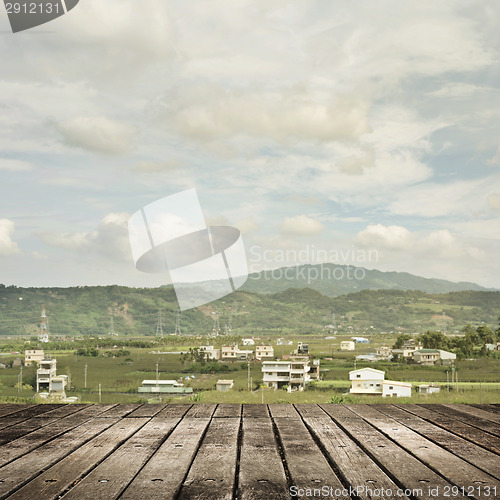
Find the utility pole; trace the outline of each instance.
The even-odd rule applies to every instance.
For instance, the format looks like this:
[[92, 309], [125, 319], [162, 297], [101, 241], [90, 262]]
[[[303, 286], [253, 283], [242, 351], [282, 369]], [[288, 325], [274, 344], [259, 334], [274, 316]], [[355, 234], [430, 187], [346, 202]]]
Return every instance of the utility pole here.
[[101, 403], [101, 385], [99, 382], [99, 403]]
[[87, 371], [88, 365], [86, 362], [84, 369], [84, 388], [87, 389]]
[[20, 370], [20, 372], [18, 376], [18, 393], [20, 393], [22, 388], [22, 374], [23, 368], [21, 365]]
[[248, 390], [249, 392], [251, 387], [250, 378], [250, 362], [248, 359], [247, 364], [248, 369], [247, 378], [248, 386]]
[[159, 364], [157, 361], [156, 366], [156, 390], [159, 396]]

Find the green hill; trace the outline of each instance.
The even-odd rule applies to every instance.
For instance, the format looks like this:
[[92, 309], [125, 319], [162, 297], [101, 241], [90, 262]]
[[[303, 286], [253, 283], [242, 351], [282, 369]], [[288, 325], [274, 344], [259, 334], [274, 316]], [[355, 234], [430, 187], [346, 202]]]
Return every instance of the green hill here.
[[[213, 332], [214, 317], [218, 312], [221, 331], [227, 324], [234, 334], [256, 335], [264, 333], [288, 334], [327, 333], [334, 329], [326, 325], [334, 325], [338, 332], [347, 334], [391, 331], [422, 332], [428, 329], [444, 329], [449, 332], [457, 331], [467, 324], [479, 325], [483, 322], [496, 328], [497, 319], [500, 314], [500, 291], [465, 291], [436, 294], [405, 290], [366, 290], [330, 298], [310, 288], [289, 288], [272, 294], [261, 294], [238, 291], [208, 305], [182, 312], [181, 327], [183, 333], [209, 334]], [[109, 335], [112, 315], [115, 333], [128, 336], [155, 335], [159, 309], [164, 320], [164, 334], [174, 333], [177, 303], [172, 287], [141, 289], [116, 286], [57, 288], [20, 288], [0, 286], [0, 335], [37, 335], [42, 304], [45, 304], [49, 323], [49, 332], [53, 335], [81, 336], [86, 335]]]
[[305, 265], [250, 274], [247, 281], [241, 290], [257, 293], [275, 293], [291, 288], [311, 288], [327, 296], [332, 297], [363, 290], [377, 290], [381, 289], [398, 290], [418, 290], [430, 293], [444, 293], [467, 290], [484, 291], [489, 290], [474, 283], [466, 282], [453, 282], [445, 280], [425, 278], [402, 272], [385, 272], [358, 267], [332, 264]]

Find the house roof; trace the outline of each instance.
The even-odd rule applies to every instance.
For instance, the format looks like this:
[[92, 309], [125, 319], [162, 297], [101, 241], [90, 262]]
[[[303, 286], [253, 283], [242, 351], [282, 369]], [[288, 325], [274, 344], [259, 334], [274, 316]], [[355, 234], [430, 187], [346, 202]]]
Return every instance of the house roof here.
[[407, 387], [412, 387], [412, 384], [410, 383], [394, 381], [388, 380], [386, 380], [382, 382], [384, 385], [393, 385]]
[[371, 368], [360, 368], [362, 369], [353, 370], [348, 373], [350, 374], [360, 372], [368, 371], [385, 375], [385, 373], [384, 371]]

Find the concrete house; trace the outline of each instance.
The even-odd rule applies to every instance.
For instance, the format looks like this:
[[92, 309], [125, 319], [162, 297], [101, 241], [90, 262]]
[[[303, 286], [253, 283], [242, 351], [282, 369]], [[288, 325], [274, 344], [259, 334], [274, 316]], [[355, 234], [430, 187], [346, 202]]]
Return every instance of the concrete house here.
[[411, 397], [411, 392], [412, 384], [410, 383], [385, 380], [385, 371], [370, 368], [364, 368], [355, 370], [349, 372], [349, 378], [352, 383], [350, 394], [382, 395], [384, 397]]
[[427, 365], [446, 364], [450, 364], [456, 360], [456, 354], [447, 351], [436, 349], [421, 349], [413, 352], [413, 358], [418, 364]]
[[199, 347], [199, 351], [205, 355], [205, 359], [210, 360], [219, 360], [220, 358], [220, 349], [215, 349], [214, 346], [210, 346], [204, 345], [206, 346], [201, 346]]
[[138, 388], [138, 393], [153, 393], [160, 394], [158, 393], [177, 394], [188, 394], [193, 393], [192, 387], [184, 387], [184, 385], [174, 380], [143, 380], [142, 386]]
[[28, 366], [32, 365], [35, 361], [38, 365], [44, 358], [44, 350], [42, 349], [28, 349], [30, 350], [25, 350], [25, 366]]
[[355, 349], [355, 342], [353, 341], [341, 341], [340, 343], [340, 347], [341, 351], [351, 351]]
[[48, 354], [45, 358], [40, 361], [37, 371], [36, 386], [36, 390], [40, 395], [44, 394], [46, 398], [48, 395], [55, 396], [65, 397], [65, 388], [68, 382], [68, 375], [57, 375], [57, 360], [50, 357]]
[[228, 391], [233, 388], [234, 384], [234, 380], [218, 380], [216, 384], [216, 390], [219, 391], [224, 392]]
[[227, 361], [231, 361], [246, 360], [251, 358], [253, 354], [253, 350], [244, 350], [240, 349], [236, 344], [232, 346], [221, 346], [221, 360]]
[[310, 381], [309, 372], [310, 369], [309, 360], [290, 360], [280, 361], [263, 361], [262, 364], [263, 382], [267, 387], [271, 387], [276, 389], [280, 389], [286, 386], [292, 389], [304, 390], [306, 384]]
[[258, 360], [273, 359], [274, 357], [274, 350], [272, 346], [256, 346], [255, 357]]

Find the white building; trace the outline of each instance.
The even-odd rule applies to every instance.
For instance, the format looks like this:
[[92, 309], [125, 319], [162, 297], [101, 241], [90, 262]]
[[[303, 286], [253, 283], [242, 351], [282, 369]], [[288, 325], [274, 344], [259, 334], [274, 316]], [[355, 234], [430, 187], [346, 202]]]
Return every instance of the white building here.
[[410, 383], [385, 380], [385, 372], [383, 371], [371, 368], [364, 368], [355, 370], [349, 372], [349, 378], [352, 382], [350, 393], [354, 394], [381, 395], [384, 397], [411, 397], [411, 392], [412, 384]]
[[296, 389], [303, 390], [306, 384], [310, 381], [309, 372], [310, 369], [309, 360], [287, 360], [285, 361], [263, 361], [262, 364], [263, 382], [267, 387], [271, 387], [276, 389], [280, 389], [286, 386], [292, 389]]
[[240, 349], [236, 344], [232, 346], [221, 346], [221, 352], [220, 356], [222, 360], [227, 361], [231, 361], [246, 360], [251, 358], [253, 354], [253, 350], [244, 350]]
[[205, 345], [207, 346], [200, 346], [199, 349], [200, 352], [205, 354], [205, 359], [214, 360], [219, 360], [220, 356], [220, 349], [215, 349], [214, 346], [209, 346]]
[[413, 359], [418, 363], [424, 365], [449, 364], [456, 360], [456, 354], [447, 351], [436, 349], [419, 349], [413, 353]]
[[355, 345], [354, 341], [341, 341], [340, 343], [340, 347], [341, 351], [351, 351], [355, 349]]
[[273, 359], [274, 357], [274, 350], [272, 346], [256, 346], [255, 358], [258, 360]]
[[233, 388], [234, 384], [234, 380], [218, 380], [216, 384], [216, 390], [219, 391], [224, 392], [228, 391]]
[[27, 349], [29, 350], [25, 350], [25, 366], [29, 366], [34, 363], [35, 363], [39, 364], [44, 358], [44, 350], [42, 349]]
[[180, 383], [175, 380], [143, 380], [142, 386], [138, 388], [138, 393], [170, 393], [168, 394], [177, 393], [185, 394], [188, 393], [193, 393], [192, 387], [186, 387], [181, 383]]
[[51, 359], [49, 354], [47, 357], [41, 360], [37, 372], [36, 385], [37, 383], [37, 393], [45, 394], [45, 396], [50, 395], [58, 395], [64, 398], [65, 396], [65, 389], [68, 379], [68, 375], [57, 375], [56, 363], [57, 364], [56, 359]]

